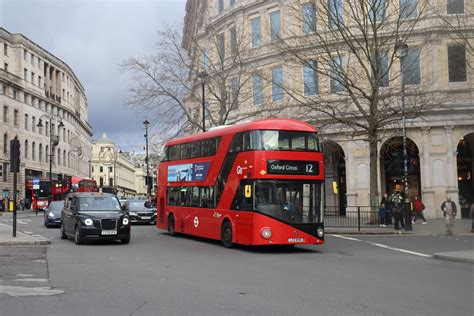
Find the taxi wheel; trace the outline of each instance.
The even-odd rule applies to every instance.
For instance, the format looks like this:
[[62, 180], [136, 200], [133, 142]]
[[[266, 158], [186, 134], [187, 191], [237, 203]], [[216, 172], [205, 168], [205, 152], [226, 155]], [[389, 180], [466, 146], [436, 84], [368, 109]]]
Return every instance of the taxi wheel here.
[[76, 245], [80, 245], [83, 244], [83, 239], [80, 233], [79, 227], [76, 226], [74, 238], [74, 240], [76, 244]]
[[126, 237], [128, 238], [124, 238], [120, 240], [122, 244], [129, 244], [130, 240], [130, 236]]
[[229, 221], [225, 221], [222, 226], [221, 231], [221, 241], [224, 247], [228, 248], [232, 248], [234, 244], [233, 245], [232, 238], [233, 238], [232, 227], [231, 223]]

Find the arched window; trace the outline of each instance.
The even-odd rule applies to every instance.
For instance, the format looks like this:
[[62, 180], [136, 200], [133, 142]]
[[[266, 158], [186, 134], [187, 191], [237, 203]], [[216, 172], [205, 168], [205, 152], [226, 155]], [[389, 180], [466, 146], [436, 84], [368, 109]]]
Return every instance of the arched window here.
[[58, 166], [61, 165], [61, 151], [62, 150], [58, 149], [57, 154], [57, 164]]
[[63, 150], [63, 158], [62, 162], [63, 160], [63, 165], [66, 166], [67, 165], [66, 160], [66, 152], [67, 151]]
[[35, 159], [36, 161], [36, 143], [34, 142], [32, 142], [32, 149], [31, 154], [33, 162]]
[[8, 153], [8, 133], [5, 133], [3, 136], [3, 153], [6, 154]]
[[49, 151], [49, 147], [50, 146], [46, 145], [45, 150], [45, 162], [49, 162], [49, 159], [52, 157], [48, 158], [50, 154]]

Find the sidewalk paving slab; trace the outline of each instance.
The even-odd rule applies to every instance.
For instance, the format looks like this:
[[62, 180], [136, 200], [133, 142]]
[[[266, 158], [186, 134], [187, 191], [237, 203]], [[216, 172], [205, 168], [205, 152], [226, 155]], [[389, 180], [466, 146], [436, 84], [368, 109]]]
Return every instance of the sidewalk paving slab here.
[[16, 237], [13, 237], [13, 233], [12, 226], [0, 223], [0, 246], [5, 246], [28, 245], [44, 245], [52, 243], [50, 240], [42, 236], [36, 235], [32, 235], [26, 234], [17, 230]]

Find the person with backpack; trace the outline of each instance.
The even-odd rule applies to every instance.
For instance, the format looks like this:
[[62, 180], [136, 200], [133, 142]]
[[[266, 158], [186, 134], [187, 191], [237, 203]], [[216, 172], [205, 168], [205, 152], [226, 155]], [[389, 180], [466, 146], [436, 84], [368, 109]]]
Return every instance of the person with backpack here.
[[422, 221], [423, 220], [422, 224], [426, 224], [427, 222], [424, 216], [423, 211], [425, 209], [425, 205], [422, 202], [420, 198], [419, 200], [417, 196], [415, 196], [414, 201], [414, 207], [415, 211], [413, 223], [414, 225], [419, 217]]
[[389, 199], [391, 207], [391, 213], [393, 217], [394, 221], [394, 227], [395, 231], [401, 232], [399, 228], [404, 228], [403, 218], [404, 210], [404, 205], [403, 201], [404, 201], [403, 197], [400, 192], [396, 190], [390, 195]]

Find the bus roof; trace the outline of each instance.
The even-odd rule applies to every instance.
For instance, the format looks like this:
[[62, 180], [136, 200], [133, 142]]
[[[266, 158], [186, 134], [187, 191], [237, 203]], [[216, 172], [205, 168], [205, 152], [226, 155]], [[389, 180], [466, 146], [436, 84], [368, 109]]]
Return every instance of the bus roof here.
[[292, 119], [273, 118], [271, 119], [259, 120], [226, 126], [216, 129], [171, 140], [166, 143], [165, 146], [169, 146], [200, 140], [216, 137], [229, 134], [234, 134], [240, 132], [252, 130], [290, 130], [308, 132], [317, 132], [318, 130], [313, 126], [305, 122]]

